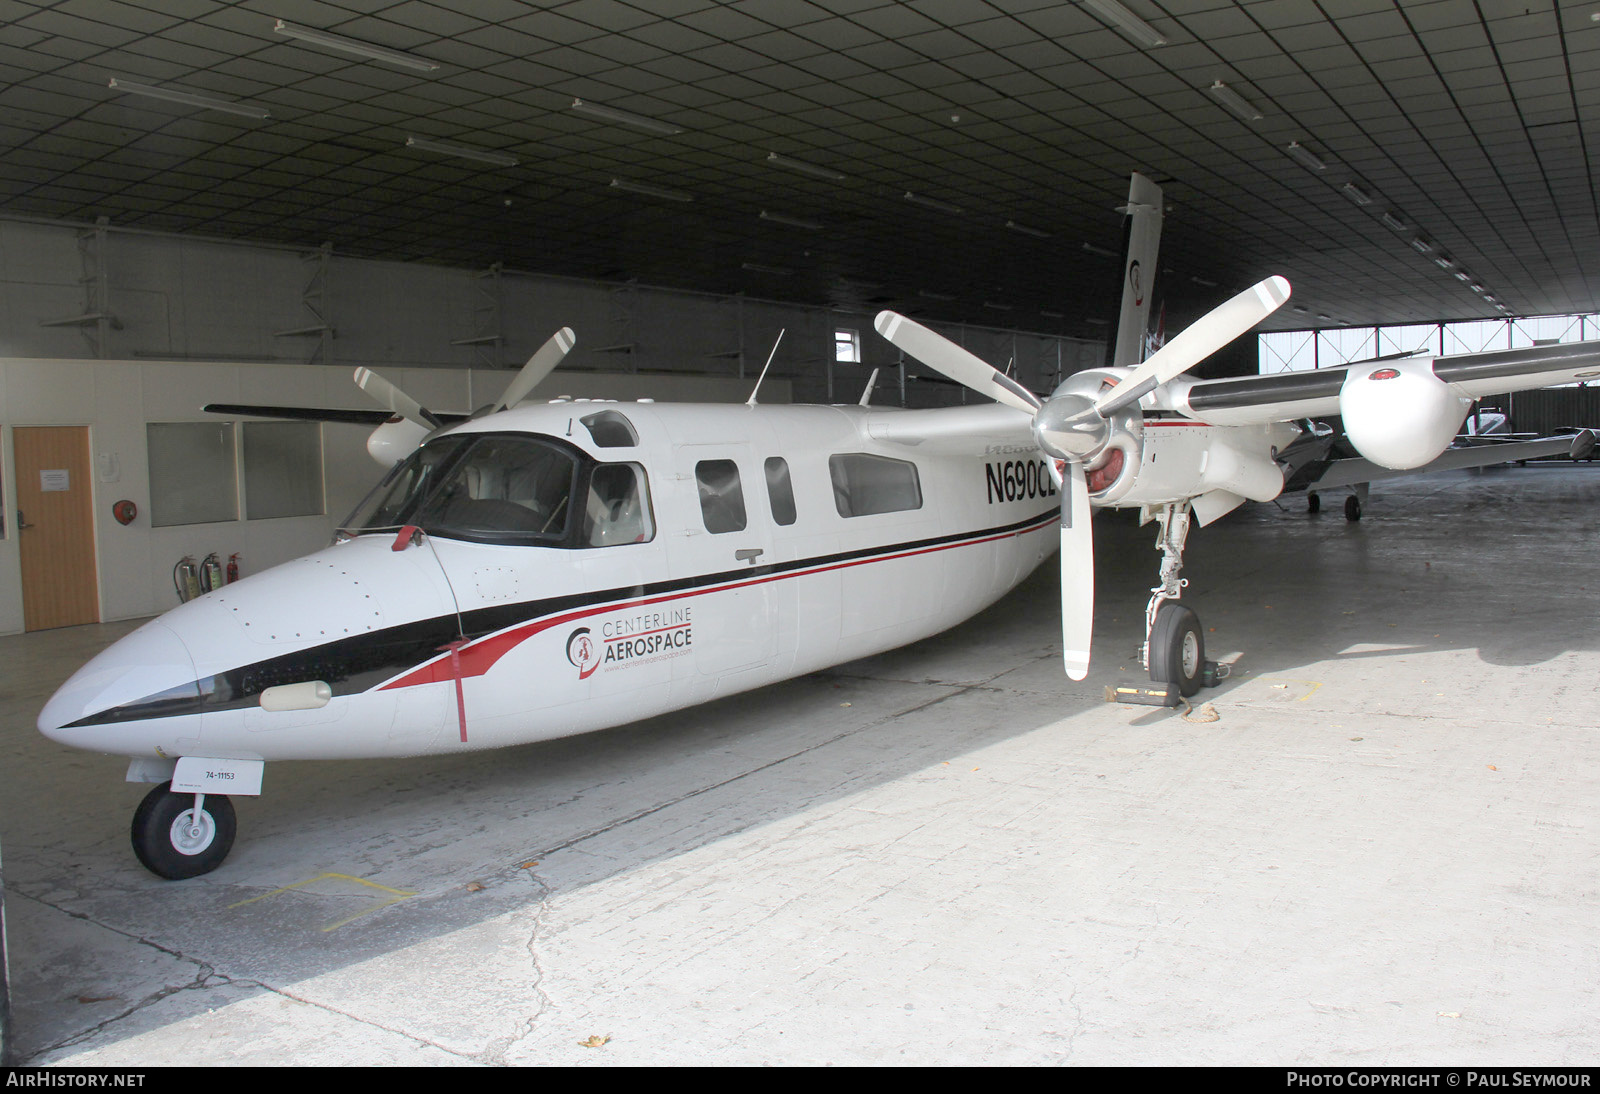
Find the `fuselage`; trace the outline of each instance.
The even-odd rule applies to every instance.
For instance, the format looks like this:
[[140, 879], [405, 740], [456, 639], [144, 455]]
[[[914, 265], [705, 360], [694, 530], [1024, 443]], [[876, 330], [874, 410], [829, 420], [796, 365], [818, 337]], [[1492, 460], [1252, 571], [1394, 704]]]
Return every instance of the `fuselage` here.
[[565, 401], [520, 407], [452, 428], [397, 467], [352, 518], [356, 527], [331, 546], [185, 603], [122, 639], [72, 676], [40, 714], [40, 731], [69, 745], [138, 757], [261, 760], [408, 755], [497, 747], [591, 731], [699, 703], [893, 648], [940, 632], [981, 610], [1020, 582], [1057, 547], [1058, 497], [1039, 454], [952, 453], [874, 439], [869, 424], [895, 412], [857, 407], [696, 405]]

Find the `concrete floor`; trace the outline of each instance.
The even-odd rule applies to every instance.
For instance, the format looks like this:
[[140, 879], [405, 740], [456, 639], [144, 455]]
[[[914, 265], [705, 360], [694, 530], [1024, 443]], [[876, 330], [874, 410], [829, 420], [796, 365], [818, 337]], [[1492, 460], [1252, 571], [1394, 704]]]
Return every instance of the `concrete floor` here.
[[1156, 569], [1152, 532], [1115, 513], [1097, 524], [1101, 608], [1090, 680], [1075, 686], [1061, 673], [1053, 564], [992, 611], [936, 640], [750, 695], [588, 737], [461, 758], [273, 765], [262, 798], [237, 800], [241, 835], [227, 864], [202, 880], [162, 883], [136, 865], [125, 830], [142, 788], [122, 783], [123, 760], [64, 750], [33, 732], [33, 716], [58, 680], [131, 623], [0, 639], [3, 845], [16, 1049], [26, 1063], [119, 1066], [174, 1064], [1574, 1064], [1600, 1059], [1600, 618], [1594, 591], [1600, 467], [1534, 466], [1405, 480], [1375, 490], [1362, 523], [1346, 524], [1336, 498], [1314, 518], [1299, 500], [1252, 507], [1192, 536], [1186, 574], [1214, 656], [1237, 660], [1234, 679], [1208, 693], [1217, 721], [1102, 703], [1105, 684], [1135, 678], [1142, 606]]

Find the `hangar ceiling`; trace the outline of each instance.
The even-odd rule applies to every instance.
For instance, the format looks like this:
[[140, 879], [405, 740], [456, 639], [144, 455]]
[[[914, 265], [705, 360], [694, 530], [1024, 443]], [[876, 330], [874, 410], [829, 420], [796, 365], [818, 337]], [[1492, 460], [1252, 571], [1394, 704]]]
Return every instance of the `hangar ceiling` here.
[[[1600, 0], [1121, 0], [1153, 35], [1123, 22], [1106, 0], [578, 0], [534, 4], [514, 0], [0, 0], [0, 213], [311, 247], [330, 241], [338, 255], [551, 273], [865, 310], [886, 306], [930, 318], [1099, 337], [1112, 313], [1128, 173], [1138, 169], [1164, 184], [1168, 215], [1161, 258], [1174, 322], [1273, 272], [1290, 278], [1296, 297], [1268, 326], [1289, 328], [1501, 316], [1600, 310], [1600, 223], [1593, 183], [1600, 145]], [[292, 36], [299, 27], [405, 53], [410, 65]], [[247, 114], [151, 97], [129, 83], [197, 95]], [[512, 158], [515, 164], [464, 159], [429, 143]], [[623, 121], [574, 110], [575, 99], [632, 115]]]

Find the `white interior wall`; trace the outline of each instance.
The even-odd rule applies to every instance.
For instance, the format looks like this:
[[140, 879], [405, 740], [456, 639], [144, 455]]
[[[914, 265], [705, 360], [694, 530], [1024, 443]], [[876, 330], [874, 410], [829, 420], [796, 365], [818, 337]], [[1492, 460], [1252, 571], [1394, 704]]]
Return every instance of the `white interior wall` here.
[[[333, 423], [323, 425], [325, 514], [316, 516], [230, 521], [160, 528], [151, 527], [145, 423], [216, 420], [199, 409], [209, 402], [365, 408], [367, 398], [353, 385], [350, 366], [256, 365], [222, 363], [59, 360], [0, 358], [0, 460], [3, 464], [6, 522], [0, 542], [0, 634], [23, 630], [22, 595], [13, 432], [16, 426], [77, 425], [89, 427], [93, 472], [93, 501], [101, 619], [106, 621], [150, 615], [176, 605], [170, 572], [181, 557], [239, 553], [244, 573], [255, 572], [319, 548], [383, 473], [366, 451], [367, 427]], [[567, 373], [557, 370], [540, 392], [578, 397], [696, 401], [743, 401], [751, 381], [694, 376]], [[466, 411], [496, 399], [515, 373], [508, 371], [399, 368], [384, 374], [425, 403], [441, 409]], [[110, 517], [113, 504], [125, 498], [139, 506], [139, 516], [125, 527]], [[777, 380], [763, 388], [763, 401], [788, 401], [789, 383]]]

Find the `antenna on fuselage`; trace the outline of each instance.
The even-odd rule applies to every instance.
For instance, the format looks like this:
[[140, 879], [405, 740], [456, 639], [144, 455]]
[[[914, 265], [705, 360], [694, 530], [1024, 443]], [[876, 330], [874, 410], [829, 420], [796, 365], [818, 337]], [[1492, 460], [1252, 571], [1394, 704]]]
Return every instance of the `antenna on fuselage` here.
[[786, 328], [782, 328], [779, 333], [756, 384], [750, 396], [747, 401], [747, 405], [752, 406], [757, 405], [757, 396], [760, 387], [765, 378], [775, 356], [778, 346], [786, 332]]
[[868, 405], [870, 397], [874, 389], [880, 370], [875, 367], [868, 380], [864, 391], [859, 401], [859, 405], [864, 407]]

